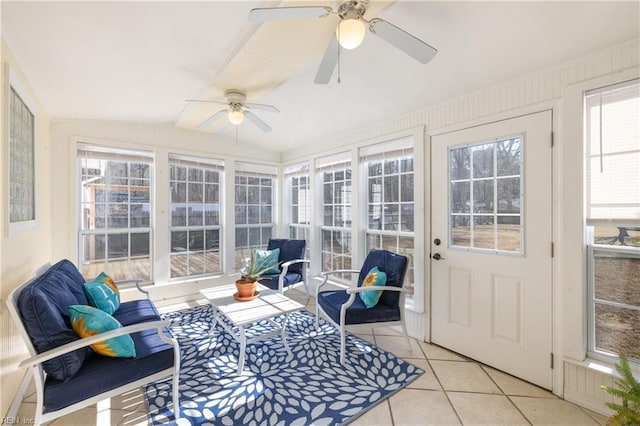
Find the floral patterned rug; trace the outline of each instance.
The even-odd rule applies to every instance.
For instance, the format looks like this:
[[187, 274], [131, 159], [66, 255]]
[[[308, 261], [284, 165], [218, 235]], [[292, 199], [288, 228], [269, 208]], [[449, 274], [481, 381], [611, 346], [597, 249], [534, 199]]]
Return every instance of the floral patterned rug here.
[[[213, 309], [209, 305], [163, 314], [164, 319], [171, 322], [170, 330], [180, 343], [181, 349], [180, 396], [181, 418], [176, 422], [173, 416], [170, 381], [158, 382], [145, 386], [149, 414], [153, 424], [232, 425], [337, 425], [349, 423], [420, 376], [425, 371], [352, 335], [347, 336], [347, 363], [343, 367], [339, 361], [339, 332], [330, 323], [321, 320], [319, 330], [315, 329], [315, 316], [307, 311], [300, 311], [290, 314], [287, 323], [287, 341], [293, 356], [288, 354], [280, 338], [274, 338], [247, 345], [247, 355], [242, 377], [236, 375], [239, 344], [219, 325], [211, 329]], [[252, 327], [252, 332], [259, 333], [269, 325], [266, 321]]]

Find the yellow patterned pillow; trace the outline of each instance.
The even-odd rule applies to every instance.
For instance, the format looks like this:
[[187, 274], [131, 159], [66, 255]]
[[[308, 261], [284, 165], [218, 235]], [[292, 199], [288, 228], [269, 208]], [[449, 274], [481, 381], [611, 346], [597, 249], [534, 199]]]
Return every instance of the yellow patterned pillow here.
[[[373, 267], [369, 272], [363, 281], [362, 287], [385, 286], [387, 278], [387, 276], [385, 272], [379, 270], [378, 267]], [[375, 306], [378, 302], [383, 291], [375, 291], [371, 290], [369, 291], [363, 291], [359, 292], [360, 297], [364, 303], [367, 308], [371, 308]]]
[[[93, 336], [102, 333], [123, 327], [115, 318], [100, 309], [84, 305], [71, 305], [69, 308], [69, 313], [72, 329], [82, 338]], [[106, 356], [114, 357], [131, 358], [136, 357], [135, 347], [134, 343], [130, 335], [121, 335], [89, 346], [97, 353]]]

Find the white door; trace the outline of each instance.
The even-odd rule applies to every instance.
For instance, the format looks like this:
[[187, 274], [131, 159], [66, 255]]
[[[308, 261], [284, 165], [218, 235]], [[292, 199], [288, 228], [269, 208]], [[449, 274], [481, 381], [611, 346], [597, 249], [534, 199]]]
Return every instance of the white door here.
[[548, 389], [552, 388], [552, 264], [551, 253], [552, 231], [552, 169], [551, 142], [552, 120], [551, 110], [434, 136], [431, 140], [432, 194], [431, 252], [432, 288], [432, 342]]

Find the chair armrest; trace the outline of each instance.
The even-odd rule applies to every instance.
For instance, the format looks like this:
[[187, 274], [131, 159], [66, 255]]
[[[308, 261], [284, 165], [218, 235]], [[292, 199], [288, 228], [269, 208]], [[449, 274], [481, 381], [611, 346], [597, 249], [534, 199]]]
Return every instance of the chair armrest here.
[[333, 274], [342, 273], [358, 273], [361, 271], [359, 270], [352, 270], [345, 269], [341, 270], [336, 270], [321, 272], [321, 275], [324, 276], [328, 276]]
[[286, 275], [288, 271], [289, 266], [299, 263], [305, 263], [309, 265], [310, 261], [306, 259], [294, 259], [289, 261], [288, 261], [281, 264], [282, 271], [281, 274]]
[[405, 292], [409, 291], [406, 288], [390, 286], [367, 286], [369, 287], [366, 287], [350, 288], [345, 291], [350, 294], [352, 293], [356, 293], [375, 290], [378, 291], [390, 291]]
[[329, 276], [334, 275], [332, 274], [347, 273], [352, 273], [350, 274], [358, 273], [361, 271], [359, 270], [355, 270], [343, 269], [341, 270], [336, 270], [321, 272], [321, 276], [325, 277], [324, 278], [322, 282], [316, 287], [316, 298], [317, 296], [320, 288], [325, 285], [328, 281]]
[[141, 283], [144, 281], [141, 279], [127, 279], [125, 280], [119, 280], [114, 282], [117, 284], [127, 284], [134, 283], [137, 289], [137, 290], [146, 295], [146, 296], [149, 300], [149, 291], [146, 290], [141, 287]]
[[151, 329], [157, 329], [161, 338], [168, 340], [168, 342], [174, 340], [164, 335], [162, 328], [171, 324], [166, 321], [152, 321], [131, 325], [95, 335], [90, 337], [82, 338], [36, 355], [21, 362], [18, 367], [31, 367], [69, 352], [112, 338], [119, 336]]

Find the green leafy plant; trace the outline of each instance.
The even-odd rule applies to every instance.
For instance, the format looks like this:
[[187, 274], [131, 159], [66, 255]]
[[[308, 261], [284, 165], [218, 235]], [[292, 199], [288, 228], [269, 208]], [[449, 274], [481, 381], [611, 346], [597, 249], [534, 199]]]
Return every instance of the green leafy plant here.
[[614, 381], [616, 387], [601, 386], [601, 389], [611, 395], [620, 399], [622, 403], [612, 402], [606, 402], [606, 406], [615, 411], [615, 414], [609, 418], [608, 425], [613, 426], [640, 426], [640, 384], [637, 379], [633, 376], [629, 362], [626, 355], [621, 354], [619, 363], [616, 364], [616, 370], [621, 376]]
[[258, 257], [257, 253], [257, 249], [251, 249], [249, 258], [245, 256], [244, 248], [241, 248], [241, 253], [244, 264], [240, 271], [241, 275], [241, 280], [245, 282], [252, 282], [257, 281], [259, 277], [271, 268], [268, 264], [269, 260], [266, 256], [261, 258]]

